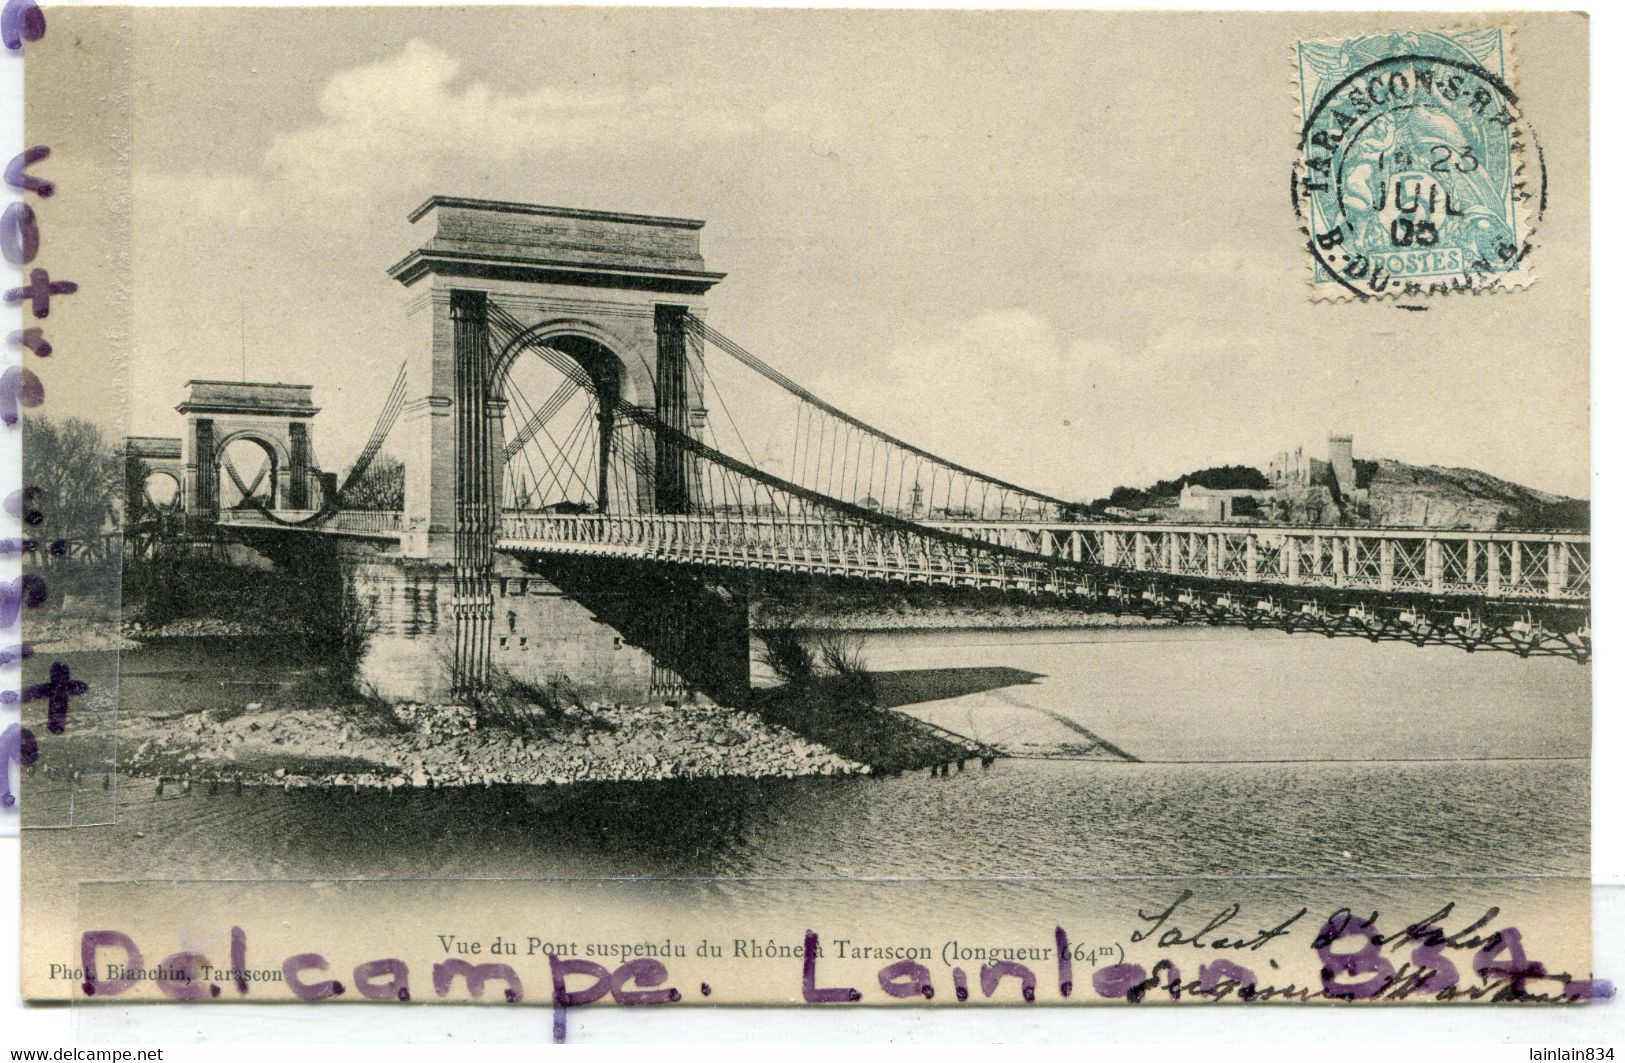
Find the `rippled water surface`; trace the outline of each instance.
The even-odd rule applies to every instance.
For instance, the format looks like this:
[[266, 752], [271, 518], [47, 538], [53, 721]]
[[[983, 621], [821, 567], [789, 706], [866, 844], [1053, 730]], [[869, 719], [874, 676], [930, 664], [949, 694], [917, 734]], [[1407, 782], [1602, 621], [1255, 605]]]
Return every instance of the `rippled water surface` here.
[[870, 635], [867, 654], [885, 690], [903, 688], [904, 709], [939, 725], [1014, 749], [1042, 752], [1078, 742], [1080, 727], [1143, 761], [1352, 761], [1475, 758], [1586, 758], [1589, 754], [1590, 670], [1572, 662], [1358, 640], [1233, 629], [1168, 628], [1016, 632], [945, 631]]
[[[1588, 868], [1587, 672], [1571, 663], [1236, 632], [1113, 631], [898, 634], [870, 637], [868, 652], [884, 698], [935, 724], [1034, 754], [952, 774], [588, 786], [559, 791], [257, 792], [158, 796], [149, 782], [125, 780], [116, 823], [75, 833], [78, 854], [100, 853], [100, 876], [216, 878], [400, 877], [979, 880], [933, 902], [972, 910], [997, 900], [996, 879], [1131, 881], [1218, 878], [1269, 883], [1274, 895], [1291, 894], [1294, 878], [1470, 881], [1476, 877], [1584, 877]], [[175, 697], [176, 662], [126, 656], [124, 698]], [[1057, 758], [1083, 732], [1098, 735], [1141, 761], [1128, 763]]]

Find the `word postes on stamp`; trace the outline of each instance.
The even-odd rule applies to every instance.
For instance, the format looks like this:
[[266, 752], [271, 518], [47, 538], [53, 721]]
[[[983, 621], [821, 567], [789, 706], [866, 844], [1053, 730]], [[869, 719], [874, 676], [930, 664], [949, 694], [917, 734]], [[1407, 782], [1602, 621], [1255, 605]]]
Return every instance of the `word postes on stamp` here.
[[1521, 287], [1533, 281], [1530, 258], [1546, 195], [1544, 162], [1511, 86], [1508, 33], [1500, 27], [1431, 32], [1395, 32], [1296, 44], [1302, 125], [1301, 148], [1292, 183], [1293, 200], [1310, 258], [1311, 286], [1316, 298], [1423, 297]]

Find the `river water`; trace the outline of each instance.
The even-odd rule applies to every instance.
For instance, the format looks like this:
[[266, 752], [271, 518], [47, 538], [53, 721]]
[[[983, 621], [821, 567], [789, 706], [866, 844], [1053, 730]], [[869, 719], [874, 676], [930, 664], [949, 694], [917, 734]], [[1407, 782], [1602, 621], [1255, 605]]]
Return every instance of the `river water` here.
[[[1589, 672], [1570, 662], [1223, 629], [1113, 629], [1096, 631], [898, 632], [868, 635], [865, 652], [884, 701], [929, 722], [1018, 754], [956, 774], [590, 785], [540, 794], [517, 789], [367, 793], [308, 791], [157, 795], [149, 779], [120, 781], [116, 823], [74, 832], [77, 851], [100, 853], [100, 876], [306, 878], [457, 876], [722, 880], [781, 879], [1219, 878], [1271, 882], [1276, 895], [1296, 876], [1358, 876], [1382, 880], [1585, 877], [1588, 867]], [[167, 648], [124, 654], [123, 705], [188, 707], [242, 694], [273, 695], [286, 666], [238, 661], [222, 674], [220, 647]], [[1117, 747], [1131, 762], [1084, 760], [1068, 755], [1087, 734]]]
[[1514, 656], [1229, 628], [1132, 628], [1071, 631], [957, 631], [873, 633], [867, 636], [867, 657], [894, 704], [932, 723], [1010, 750], [1052, 754], [1077, 743], [1081, 727], [1138, 760], [1152, 762], [1311, 762], [1482, 759], [1583, 759], [1589, 756], [1589, 668], [1559, 659], [1521, 660]]
[[[1290, 936], [1243, 961], [1270, 985], [1319, 985], [1315, 932], [1339, 908], [1375, 914], [1386, 933], [1423, 922], [1463, 931], [1474, 920], [1519, 928], [1530, 954], [1556, 971], [1589, 969], [1589, 671], [1570, 662], [1223, 629], [1080, 630], [870, 634], [864, 651], [886, 704], [1014, 754], [944, 776], [927, 774], [397, 791], [157, 789], [151, 779], [25, 780], [24, 809], [34, 824], [75, 822], [76, 829], [26, 831], [24, 968], [40, 992], [70, 998], [76, 950], [80, 930], [116, 926], [158, 957], [182, 945], [222, 956], [227, 928], [246, 928], [252, 966], [317, 949], [341, 971], [375, 956], [405, 956], [418, 977], [450, 954], [449, 941], [718, 947], [671, 970], [686, 998], [762, 1002], [799, 1000], [801, 964], [788, 950], [815, 929], [832, 948], [818, 977], [873, 988], [878, 964], [841, 958], [846, 942], [913, 950], [944, 980], [962, 945], [1002, 949], [1053, 946], [1058, 928], [1096, 964], [1155, 958], [1134, 934], [1167, 909], [1186, 935], [1228, 912], [1241, 936], [1292, 924]], [[294, 662], [195, 641], [124, 654], [120, 710], [158, 711], [298, 696]], [[546, 956], [514, 955], [531, 1000], [546, 1001]], [[1210, 952], [1176, 944], [1167, 953], [1190, 976]], [[1059, 968], [1039, 966], [1041, 999], [1055, 1000]], [[74, 672], [105, 683], [87, 659]], [[1102, 743], [1131, 759], [1098, 759]]]

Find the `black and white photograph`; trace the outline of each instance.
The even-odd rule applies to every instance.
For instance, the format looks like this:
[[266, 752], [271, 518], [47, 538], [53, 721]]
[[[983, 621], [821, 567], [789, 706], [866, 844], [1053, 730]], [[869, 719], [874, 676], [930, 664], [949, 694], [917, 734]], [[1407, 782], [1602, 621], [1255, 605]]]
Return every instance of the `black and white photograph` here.
[[533, 1004], [556, 1041], [589, 1005], [963, 1006], [1502, 1005], [1604, 1008], [1615, 972], [1592, 970], [1591, 42], [1585, 13], [1289, 13], [506, 7], [67, 7], [27, 21], [27, 151], [10, 164], [2, 244], [24, 254], [4, 394], [22, 453], [22, 487], [6, 503], [15, 543], [5, 789], [22, 829], [22, 995], [94, 1016], [131, 1001], [228, 1003]]

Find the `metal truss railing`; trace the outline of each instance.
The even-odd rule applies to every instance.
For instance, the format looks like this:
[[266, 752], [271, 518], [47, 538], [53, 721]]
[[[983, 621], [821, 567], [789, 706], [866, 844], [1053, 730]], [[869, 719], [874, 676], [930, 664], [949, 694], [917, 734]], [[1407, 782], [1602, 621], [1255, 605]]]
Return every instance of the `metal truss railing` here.
[[[1243, 625], [1340, 636], [1588, 660], [1591, 653], [1588, 609], [1582, 601], [1538, 602], [1380, 586], [1381, 573], [1362, 582], [1287, 584], [1282, 578], [1298, 545], [1285, 535], [1261, 546], [1244, 531], [1227, 531], [1221, 544], [1188, 529], [1153, 540], [1156, 530], [1109, 528], [1034, 527], [1035, 543], [1016, 544], [1021, 530], [998, 524], [988, 533], [987, 552], [965, 544], [979, 526], [954, 525], [950, 540], [900, 527], [774, 514], [623, 515], [507, 513], [500, 522], [499, 550], [634, 558], [660, 563], [1012, 591], [1072, 601], [1088, 607], [1188, 622]], [[1374, 556], [1379, 571], [1396, 553], [1382, 538], [1360, 534], [1354, 564], [1363, 573]], [[1420, 555], [1410, 544], [1397, 548], [1414, 563]], [[1170, 571], [1158, 565], [1197, 568], [1201, 571]]]
[[[398, 535], [403, 529], [403, 516], [400, 511], [378, 510], [338, 510], [297, 512], [285, 511], [282, 515], [284, 520], [276, 520], [260, 509], [245, 508], [221, 511], [218, 518], [222, 525], [252, 527], [290, 527], [329, 533], [384, 536]], [[328, 514], [322, 521], [305, 524], [289, 523], [301, 517], [307, 517], [320, 511]]]
[[1452, 530], [1114, 524], [1014, 524], [1007, 522], [929, 522], [930, 526], [1014, 548], [1113, 569], [1296, 587], [1323, 587], [1582, 604], [1590, 597], [1590, 538], [1584, 534], [1531, 532], [1477, 532]]
[[649, 560], [949, 586], [1073, 594], [1090, 594], [1089, 576], [1071, 566], [953, 541], [893, 526], [777, 515], [553, 515], [509, 513], [501, 519], [498, 549], [636, 557]]

